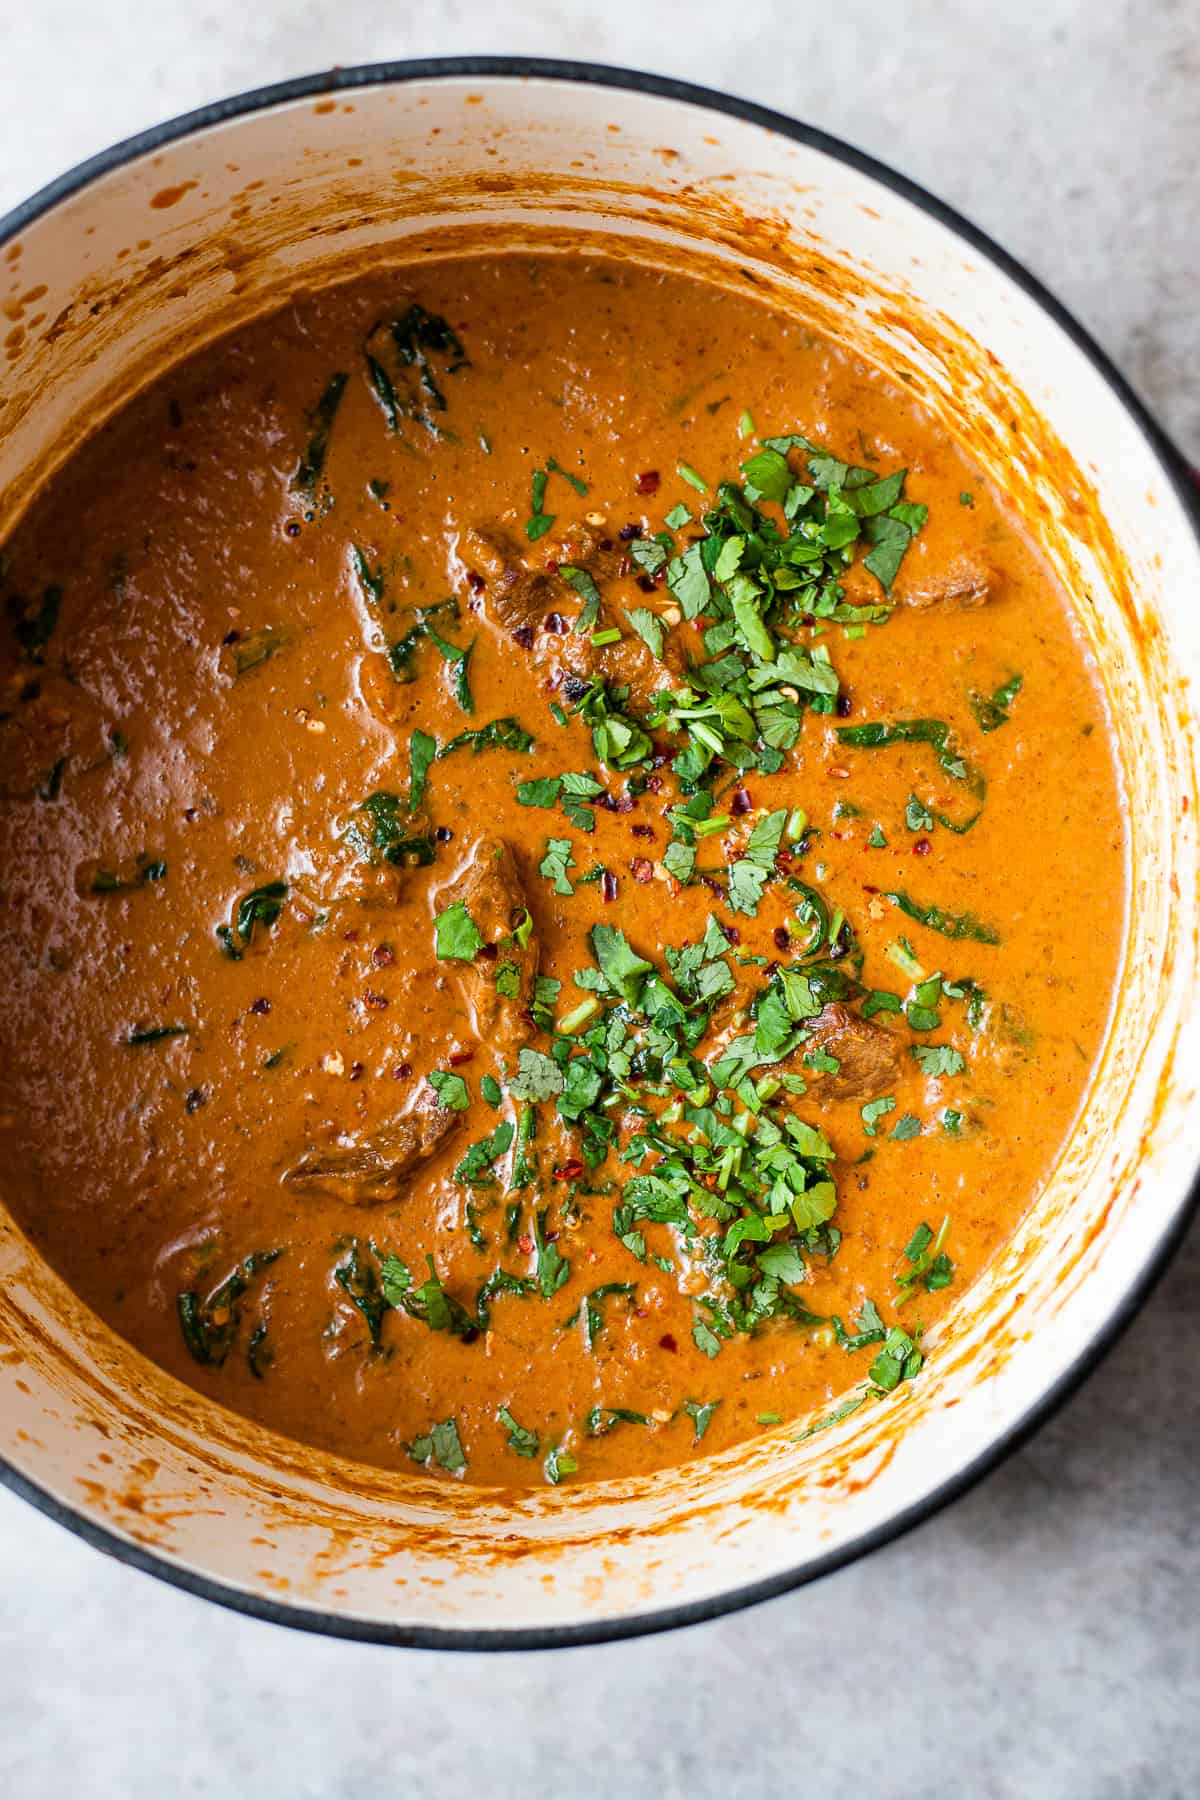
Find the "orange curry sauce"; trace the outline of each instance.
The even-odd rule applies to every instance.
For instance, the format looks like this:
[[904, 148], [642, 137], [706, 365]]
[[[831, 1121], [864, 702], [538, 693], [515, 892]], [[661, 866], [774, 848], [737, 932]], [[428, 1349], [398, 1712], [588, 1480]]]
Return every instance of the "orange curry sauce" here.
[[[187, 1383], [286, 1434], [371, 1463], [505, 1485], [642, 1472], [726, 1446], [917, 1373], [920, 1335], [976, 1276], [1044, 1183], [1077, 1112], [1109, 1015], [1124, 920], [1124, 830], [1105, 702], [1064, 600], [1011, 510], [889, 376], [754, 301], [632, 265], [546, 256], [447, 261], [307, 297], [185, 362], [105, 425], [49, 487], [3, 551], [0, 759], [0, 1156], [7, 1202], [36, 1245], [114, 1328]], [[771, 497], [719, 494], [775, 433], [804, 436], [752, 465]], [[902, 558], [888, 597], [863, 557], [879, 547]], [[773, 586], [761, 560], [791, 534], [801, 550]], [[916, 722], [898, 742], [854, 742], [856, 727]]]

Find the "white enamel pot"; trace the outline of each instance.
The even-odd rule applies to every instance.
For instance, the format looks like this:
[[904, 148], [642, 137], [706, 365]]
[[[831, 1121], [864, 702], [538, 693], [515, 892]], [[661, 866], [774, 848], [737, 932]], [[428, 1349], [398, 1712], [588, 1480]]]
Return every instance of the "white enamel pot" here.
[[927, 1369], [894, 1397], [801, 1444], [783, 1426], [742, 1449], [649, 1479], [509, 1495], [386, 1475], [305, 1450], [237, 1419], [148, 1365], [71, 1295], [5, 1215], [0, 1173], [0, 1472], [12, 1488], [98, 1546], [198, 1593], [270, 1619], [344, 1636], [468, 1648], [560, 1644], [619, 1636], [702, 1618], [800, 1584], [893, 1537], [975, 1482], [1069, 1393], [1139, 1307], [1190, 1218], [1197, 1158], [1195, 1091], [1200, 1060], [1196, 738], [1200, 669], [1200, 545], [1195, 500], [1173, 450], [1087, 336], [1016, 264], [940, 204], [854, 150], [763, 109], [659, 78], [567, 64], [471, 59], [341, 71], [246, 95], [158, 128], [84, 164], [0, 222], [0, 298], [7, 334], [0, 372], [0, 539], [47, 474], [121, 397], [193, 347], [287, 297], [366, 263], [499, 243], [562, 247], [570, 237], [758, 288], [895, 370], [1019, 502], [1079, 611], [1111, 698], [1131, 815], [1131, 862], [1113, 871], [1115, 906], [1128, 882], [1130, 934], [1112, 1025], [1078, 1129], [1018, 1234], [930, 1339]]

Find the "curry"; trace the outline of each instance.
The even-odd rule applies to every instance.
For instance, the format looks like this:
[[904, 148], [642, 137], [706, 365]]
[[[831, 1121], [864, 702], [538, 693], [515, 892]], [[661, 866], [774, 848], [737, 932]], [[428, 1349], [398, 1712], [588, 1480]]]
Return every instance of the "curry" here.
[[931, 1326], [979, 1274], [1044, 1184], [1085, 1096], [1112, 1002], [1124, 927], [1125, 834], [1106, 703], [1070, 611], [1021, 520], [889, 375], [752, 298], [614, 259], [548, 255], [446, 259], [310, 295], [177, 366], [86, 442], [11, 536], [2, 574], [0, 1142], [6, 1202], [39, 1250], [115, 1331], [204, 1395], [294, 1438], [378, 1466], [494, 1485], [575, 1482], [652, 1471], [783, 1425], [811, 1432], [919, 1377]]

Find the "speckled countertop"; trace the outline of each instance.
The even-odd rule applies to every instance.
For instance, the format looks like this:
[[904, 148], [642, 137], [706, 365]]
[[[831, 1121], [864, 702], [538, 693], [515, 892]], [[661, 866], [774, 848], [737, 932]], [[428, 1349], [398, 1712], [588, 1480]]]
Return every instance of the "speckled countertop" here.
[[[253, 1794], [260, 1800], [338, 1800], [410, 1790], [485, 1796], [623, 1794], [657, 1800], [806, 1791], [934, 1800], [1191, 1800], [1200, 1790], [1200, 1237], [1195, 1232], [1152, 1302], [1101, 1371], [1057, 1419], [968, 1499], [891, 1548], [809, 1590], [690, 1632], [602, 1649], [490, 1659], [373, 1649], [303, 1637], [224, 1613], [107, 1560], [0, 1492], [0, 1792], [16, 1800]], [[0, 14], [0, 210], [114, 138], [219, 95], [330, 64], [473, 51], [555, 54], [650, 67], [743, 93], [856, 141], [952, 200], [1043, 277], [1099, 338], [1186, 450], [1200, 462], [1200, 11], [1195, 0], [1009, 0], [808, 2], [506, 3], [454, 0], [417, 10], [376, 1], [50, 0]]]

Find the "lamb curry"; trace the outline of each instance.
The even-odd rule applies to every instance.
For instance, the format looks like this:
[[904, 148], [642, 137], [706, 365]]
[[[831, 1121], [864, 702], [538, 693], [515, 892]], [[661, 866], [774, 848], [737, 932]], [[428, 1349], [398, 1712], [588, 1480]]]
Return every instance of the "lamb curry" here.
[[1106, 705], [1069, 607], [1014, 512], [895, 380], [756, 300], [631, 263], [550, 254], [447, 259], [311, 295], [183, 362], [90, 438], [18, 526], [0, 562], [0, 1155], [6, 1204], [55, 1269], [127, 1340], [212, 1399], [297, 1439], [378, 1466], [485, 1484], [565, 1483], [643, 1472], [730, 1447], [780, 1423], [810, 1432], [919, 1378], [930, 1329], [1006, 1239], [1046, 1178], [1077, 1114], [1106, 1025], [1124, 928], [1125, 838]]

